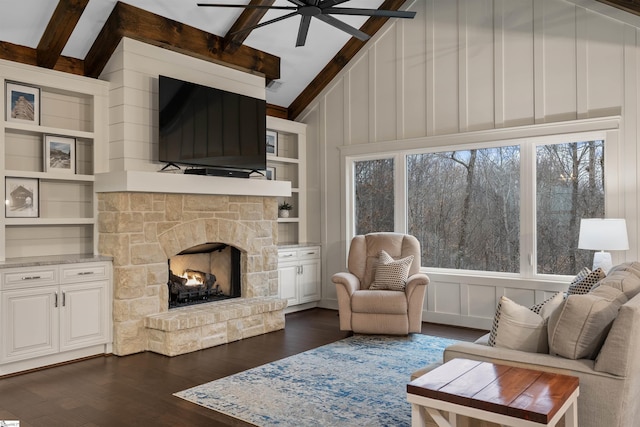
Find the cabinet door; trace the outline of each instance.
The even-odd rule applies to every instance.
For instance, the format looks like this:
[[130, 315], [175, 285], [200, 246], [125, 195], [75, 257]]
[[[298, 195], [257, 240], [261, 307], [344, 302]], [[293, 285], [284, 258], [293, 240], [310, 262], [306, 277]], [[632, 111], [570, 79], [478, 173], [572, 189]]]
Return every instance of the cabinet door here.
[[64, 351], [107, 342], [109, 337], [108, 328], [109, 321], [108, 316], [108, 303], [106, 293], [108, 286], [108, 281], [97, 281], [83, 284], [65, 285], [61, 286], [60, 323], [60, 349]]
[[1, 293], [1, 303], [2, 321], [1, 325], [2, 341], [0, 356], [2, 362], [16, 361], [56, 353], [59, 347], [58, 322], [58, 313], [59, 295], [55, 286], [46, 288], [35, 288], [19, 290], [5, 291]]
[[278, 270], [279, 274], [279, 290], [280, 298], [288, 300], [288, 306], [290, 306], [298, 304], [297, 282], [298, 280], [298, 265], [295, 263], [280, 263]]
[[303, 303], [320, 300], [321, 295], [320, 262], [319, 258], [314, 260], [306, 260], [300, 261], [300, 273], [298, 277], [299, 289], [299, 303]]

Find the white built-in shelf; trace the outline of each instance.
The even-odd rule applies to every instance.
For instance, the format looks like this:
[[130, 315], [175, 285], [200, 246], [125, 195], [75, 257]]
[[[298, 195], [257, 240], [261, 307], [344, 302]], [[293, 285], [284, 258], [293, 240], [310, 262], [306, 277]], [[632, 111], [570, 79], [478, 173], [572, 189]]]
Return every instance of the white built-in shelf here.
[[20, 131], [34, 133], [44, 134], [61, 135], [71, 137], [89, 139], [94, 139], [94, 133], [90, 132], [46, 126], [27, 124], [12, 122], [5, 122], [4, 125], [5, 130], [10, 131]]
[[299, 222], [299, 218], [295, 217], [291, 217], [287, 218], [278, 218], [278, 222], [283, 223], [297, 223]]
[[40, 217], [38, 218], [5, 218], [4, 221], [5, 225], [10, 226], [27, 226], [48, 225], [91, 225], [95, 223], [95, 218], [46, 218]]
[[286, 157], [271, 155], [267, 155], [267, 161], [270, 162], [277, 162], [284, 163], [299, 164], [301, 160], [294, 158]]

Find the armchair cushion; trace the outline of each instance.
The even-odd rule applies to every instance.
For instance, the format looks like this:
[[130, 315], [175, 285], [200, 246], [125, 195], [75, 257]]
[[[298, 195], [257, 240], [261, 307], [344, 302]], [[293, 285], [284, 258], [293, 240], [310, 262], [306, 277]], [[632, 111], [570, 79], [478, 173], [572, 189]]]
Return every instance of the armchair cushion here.
[[415, 256], [411, 255], [395, 261], [387, 252], [381, 249], [378, 264], [376, 268], [374, 281], [369, 288], [371, 290], [380, 290], [405, 291], [409, 270]]
[[406, 295], [402, 292], [393, 292], [386, 290], [364, 290], [357, 291], [352, 295], [351, 304], [351, 308], [353, 312], [358, 313], [401, 314], [406, 315], [408, 308]]

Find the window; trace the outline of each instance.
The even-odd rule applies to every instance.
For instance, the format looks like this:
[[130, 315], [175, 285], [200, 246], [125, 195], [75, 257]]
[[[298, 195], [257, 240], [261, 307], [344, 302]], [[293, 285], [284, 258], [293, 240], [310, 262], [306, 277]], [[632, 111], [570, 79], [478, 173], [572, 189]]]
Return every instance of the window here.
[[354, 162], [355, 227], [355, 235], [379, 231], [394, 231], [394, 159], [377, 159], [376, 160], [358, 161]]
[[423, 246], [422, 265], [434, 267], [489, 271], [519, 272], [519, 203], [520, 195], [519, 186], [520, 154], [518, 145], [503, 147], [407, 155], [407, 190], [408, 232], [418, 238]]
[[537, 146], [536, 152], [536, 192], [537, 272], [544, 274], [574, 274], [582, 267], [591, 265], [593, 253], [577, 249], [580, 222], [580, 218], [604, 218], [604, 142], [600, 140]]
[[538, 274], [573, 275], [583, 267], [591, 265], [592, 252], [577, 249], [580, 218], [605, 217], [604, 133], [515, 139], [507, 142], [468, 144], [461, 150], [418, 150], [399, 152], [392, 158], [351, 157], [353, 190], [352, 208], [355, 218], [354, 234], [382, 231], [406, 232], [417, 237], [422, 245], [422, 265], [427, 267], [520, 274], [528, 277]]

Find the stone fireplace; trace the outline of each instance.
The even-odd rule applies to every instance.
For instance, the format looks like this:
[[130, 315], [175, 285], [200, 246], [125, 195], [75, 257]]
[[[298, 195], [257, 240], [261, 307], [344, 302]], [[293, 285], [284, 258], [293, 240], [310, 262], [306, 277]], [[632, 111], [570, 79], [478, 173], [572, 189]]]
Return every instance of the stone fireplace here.
[[[185, 353], [273, 331], [284, 328], [284, 310], [287, 301], [278, 298], [277, 244], [277, 199], [271, 196], [186, 194], [121, 191], [98, 192], [99, 253], [113, 257], [114, 273], [113, 325], [114, 329], [113, 353], [120, 356], [148, 350], [171, 356]], [[241, 277], [240, 281], [241, 297], [169, 310], [168, 259], [192, 248], [213, 243], [236, 247], [239, 253]]]

